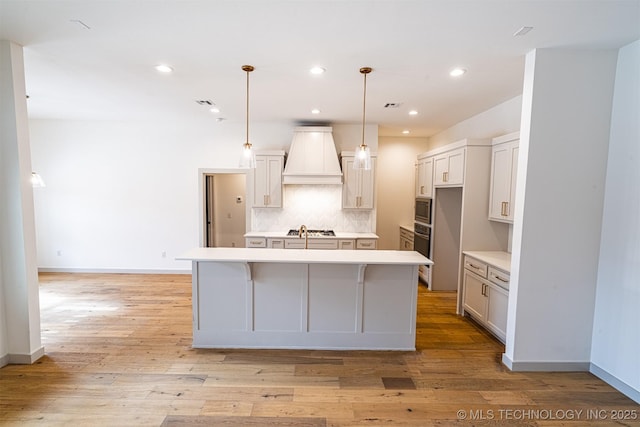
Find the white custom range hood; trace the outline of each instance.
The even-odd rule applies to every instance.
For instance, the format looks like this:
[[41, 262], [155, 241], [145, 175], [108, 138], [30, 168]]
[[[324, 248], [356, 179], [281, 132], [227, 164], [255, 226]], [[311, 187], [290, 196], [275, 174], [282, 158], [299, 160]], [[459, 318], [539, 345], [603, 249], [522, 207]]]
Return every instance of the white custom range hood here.
[[295, 128], [293, 138], [283, 174], [283, 184], [342, 184], [342, 173], [336, 150], [331, 127], [312, 127], [303, 126]]

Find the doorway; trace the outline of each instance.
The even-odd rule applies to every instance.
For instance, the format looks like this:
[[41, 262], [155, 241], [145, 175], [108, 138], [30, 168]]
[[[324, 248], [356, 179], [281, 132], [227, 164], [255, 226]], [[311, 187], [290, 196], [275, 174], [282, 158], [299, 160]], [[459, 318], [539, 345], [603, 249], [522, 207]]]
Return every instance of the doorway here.
[[452, 188], [436, 188], [434, 200], [433, 237], [433, 248], [432, 259], [435, 263], [432, 267], [432, 277], [431, 290], [455, 291], [458, 287], [458, 277], [460, 257], [461, 216], [462, 212], [462, 187], [454, 187]]
[[246, 173], [232, 173], [225, 172], [221, 173], [203, 173], [203, 199], [201, 243], [203, 247], [244, 247], [244, 235], [246, 231]]

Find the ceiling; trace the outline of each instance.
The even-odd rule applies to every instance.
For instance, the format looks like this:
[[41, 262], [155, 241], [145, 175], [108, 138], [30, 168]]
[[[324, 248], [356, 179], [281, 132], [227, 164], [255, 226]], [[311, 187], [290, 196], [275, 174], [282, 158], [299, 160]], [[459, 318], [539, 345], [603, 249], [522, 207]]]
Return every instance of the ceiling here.
[[[220, 123], [245, 120], [246, 98], [246, 75], [240, 66], [251, 63], [256, 69], [250, 76], [250, 121], [304, 123], [362, 123], [363, 77], [358, 70], [367, 65], [374, 69], [367, 77], [366, 122], [380, 124], [380, 135], [400, 135], [402, 130], [411, 130], [409, 136], [429, 136], [522, 93], [524, 54], [535, 48], [618, 48], [640, 38], [640, 0], [617, 1], [431, 0], [353, 0], [349, 1], [313, 0], [175, 0], [78, 0], [18, 1], [0, 0], [0, 38], [23, 45], [29, 114], [31, 118], [122, 120], [209, 120]], [[453, 78], [447, 73], [456, 66], [469, 70], [461, 77]], [[174, 68], [171, 74], [160, 74], [153, 67], [164, 63]], [[211, 100], [221, 112], [212, 114], [209, 106], [199, 105], [196, 100]], [[308, 70], [318, 64], [327, 70], [322, 76], [312, 76]], [[523, 26], [534, 27], [527, 35], [513, 36]], [[400, 104], [395, 108], [384, 108], [387, 103]], [[313, 107], [322, 110], [318, 115], [311, 114]], [[407, 113], [413, 109], [419, 113], [413, 117]]]

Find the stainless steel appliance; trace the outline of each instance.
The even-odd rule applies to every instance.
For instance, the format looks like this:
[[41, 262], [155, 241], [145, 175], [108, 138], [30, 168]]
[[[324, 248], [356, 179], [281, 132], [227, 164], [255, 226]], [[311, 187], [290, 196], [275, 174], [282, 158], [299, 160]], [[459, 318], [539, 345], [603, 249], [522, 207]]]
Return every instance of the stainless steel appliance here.
[[432, 198], [416, 198], [415, 203], [415, 212], [414, 219], [419, 222], [430, 225], [431, 223], [431, 216]]
[[[310, 229], [306, 231], [308, 237], [335, 237], [335, 232], [332, 230], [318, 230]], [[299, 236], [300, 230], [296, 229], [290, 229], [287, 234], [287, 236]]]
[[[414, 222], [414, 250], [428, 258], [430, 258], [431, 238], [431, 226], [418, 222]], [[418, 273], [421, 280], [428, 285], [430, 285], [430, 267], [420, 264]]]
[[414, 250], [418, 252], [428, 258], [430, 257], [430, 247], [431, 231], [431, 227], [425, 224], [420, 223], [416, 222], [414, 225]]

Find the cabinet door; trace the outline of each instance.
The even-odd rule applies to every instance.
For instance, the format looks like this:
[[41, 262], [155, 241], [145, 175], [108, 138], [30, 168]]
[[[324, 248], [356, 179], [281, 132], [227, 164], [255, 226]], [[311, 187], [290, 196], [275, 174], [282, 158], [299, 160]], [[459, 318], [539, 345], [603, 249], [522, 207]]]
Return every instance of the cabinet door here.
[[338, 241], [338, 248], [342, 250], [351, 250], [355, 249], [355, 240], [350, 240], [352, 239], [346, 240], [342, 240], [342, 239]]
[[447, 174], [449, 170], [449, 158], [448, 154], [444, 154], [435, 157], [433, 166], [434, 170], [434, 185], [447, 185]]
[[505, 222], [513, 222], [513, 217], [515, 194], [515, 189], [517, 170], [518, 142], [495, 145], [492, 149], [491, 180], [489, 207], [489, 219]]
[[268, 202], [267, 206], [272, 207], [282, 207], [282, 181], [283, 161], [282, 157], [270, 156], [268, 158], [268, 168], [267, 172], [268, 176]]
[[268, 185], [269, 184], [268, 177], [268, 156], [256, 156], [256, 167], [253, 172], [254, 178], [253, 207], [264, 207], [267, 205]]
[[508, 306], [508, 292], [498, 286], [492, 284], [488, 284], [486, 289], [487, 299], [487, 307], [486, 324], [489, 329], [504, 342], [506, 335], [506, 330]]
[[361, 170], [353, 168], [353, 157], [343, 157], [342, 161], [343, 175], [342, 205], [343, 209], [373, 209], [374, 202], [375, 172], [375, 166], [376, 162], [375, 157], [371, 159], [371, 170]]
[[485, 290], [486, 282], [474, 274], [466, 270], [464, 272], [464, 295], [463, 299], [464, 305], [464, 310], [475, 317], [479, 321], [484, 322], [486, 317], [487, 303], [487, 298], [485, 295]]
[[358, 204], [358, 208], [363, 209], [373, 209], [374, 201], [374, 192], [376, 159], [372, 157], [371, 162], [371, 170], [362, 170], [358, 171], [359, 173], [360, 199]]
[[449, 168], [447, 176], [447, 185], [462, 185], [464, 181], [465, 153], [465, 149], [464, 148], [453, 151], [449, 155]]
[[464, 174], [465, 152], [465, 148], [460, 148], [449, 152], [445, 153], [435, 157], [434, 162], [434, 174], [433, 183], [437, 186], [454, 186], [463, 185], [464, 181]]
[[417, 166], [416, 191], [416, 197], [432, 197], [433, 181], [433, 158], [428, 158], [426, 159], [422, 159], [418, 162]]
[[283, 160], [282, 156], [260, 155], [256, 155], [256, 167], [254, 171], [254, 194], [253, 207], [282, 207], [282, 180]]

